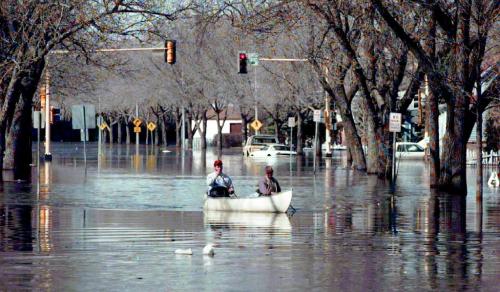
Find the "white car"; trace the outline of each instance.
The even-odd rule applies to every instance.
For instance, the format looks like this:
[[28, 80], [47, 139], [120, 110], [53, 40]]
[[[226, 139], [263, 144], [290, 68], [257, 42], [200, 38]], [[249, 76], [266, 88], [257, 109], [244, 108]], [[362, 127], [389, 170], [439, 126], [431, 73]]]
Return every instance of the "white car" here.
[[396, 143], [396, 159], [411, 160], [421, 160], [425, 158], [425, 150], [422, 146], [417, 143], [409, 142], [399, 142], [401, 143]]
[[274, 144], [278, 144], [279, 142], [277, 137], [276, 136], [268, 135], [253, 135], [248, 138], [245, 145], [243, 149], [243, 154], [247, 156], [251, 156], [250, 155], [253, 151], [258, 150], [264, 146], [267, 145]]
[[295, 151], [290, 151], [290, 147], [282, 144], [269, 144], [261, 147], [261, 148], [250, 153], [250, 157], [260, 158], [286, 156], [295, 155], [298, 153]]

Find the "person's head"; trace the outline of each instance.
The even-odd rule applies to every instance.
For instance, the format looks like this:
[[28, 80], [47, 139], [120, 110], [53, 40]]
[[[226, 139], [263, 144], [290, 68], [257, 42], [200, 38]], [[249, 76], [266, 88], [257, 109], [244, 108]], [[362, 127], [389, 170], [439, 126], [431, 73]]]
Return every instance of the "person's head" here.
[[272, 167], [268, 165], [268, 166], [265, 167], [265, 173], [266, 177], [270, 178], [273, 177], [273, 169]]
[[223, 168], [223, 164], [221, 160], [215, 160], [214, 162], [214, 166], [215, 172], [220, 173], [221, 173]]

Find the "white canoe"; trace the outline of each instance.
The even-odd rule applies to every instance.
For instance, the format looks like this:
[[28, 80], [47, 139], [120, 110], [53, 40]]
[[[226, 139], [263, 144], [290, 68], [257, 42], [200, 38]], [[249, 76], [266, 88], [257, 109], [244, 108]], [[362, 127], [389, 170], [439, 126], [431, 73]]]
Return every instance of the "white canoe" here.
[[282, 213], [287, 211], [291, 203], [292, 195], [292, 189], [287, 191], [283, 191], [279, 193], [274, 193], [269, 196], [265, 196], [245, 198], [213, 198], [207, 197], [204, 204], [204, 210], [211, 211], [232, 211], [255, 212], [269, 212]]

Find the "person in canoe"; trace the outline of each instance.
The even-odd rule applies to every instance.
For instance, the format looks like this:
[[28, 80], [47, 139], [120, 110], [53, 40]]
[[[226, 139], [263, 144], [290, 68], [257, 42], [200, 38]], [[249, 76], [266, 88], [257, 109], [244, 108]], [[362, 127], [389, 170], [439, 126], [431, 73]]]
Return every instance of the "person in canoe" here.
[[259, 187], [258, 191], [261, 196], [266, 196], [271, 195], [271, 193], [277, 192], [281, 192], [281, 190], [280, 186], [278, 182], [273, 176], [273, 168], [270, 166], [266, 166], [265, 169], [265, 176], [259, 180]]
[[234, 194], [234, 187], [231, 178], [227, 175], [222, 172], [223, 168], [223, 164], [221, 160], [216, 160], [214, 163], [214, 172], [209, 174], [207, 177], [208, 192], [208, 196], [213, 197], [230, 197], [231, 194]]

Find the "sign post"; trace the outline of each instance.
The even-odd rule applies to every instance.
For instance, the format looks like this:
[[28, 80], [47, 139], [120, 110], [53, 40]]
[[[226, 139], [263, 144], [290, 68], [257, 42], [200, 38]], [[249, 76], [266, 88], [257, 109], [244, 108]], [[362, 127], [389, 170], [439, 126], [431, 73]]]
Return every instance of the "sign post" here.
[[318, 142], [318, 132], [319, 124], [321, 121], [321, 115], [322, 111], [320, 110], [314, 110], [313, 115], [313, 120], [315, 123], [315, 135], [314, 139], [313, 156], [314, 157], [313, 162], [313, 172], [315, 175], [316, 171], [316, 154], [318, 150], [317, 148], [319, 143]]
[[389, 131], [393, 133], [393, 146], [392, 173], [391, 172], [392, 180], [393, 184], [395, 184], [396, 169], [395, 170], [396, 160], [396, 134], [397, 132], [401, 132], [401, 113], [396, 113], [392, 112], [390, 113], [389, 122]]
[[293, 127], [295, 127], [295, 117], [289, 117], [288, 120], [288, 125], [290, 129], [290, 135], [289, 139], [290, 147], [290, 152], [289, 156], [290, 160], [290, 170], [291, 172], [292, 164], [292, 156], [291, 152], [293, 149]]
[[37, 195], [39, 195], [40, 191], [40, 128], [41, 128], [43, 124], [42, 117], [42, 112], [40, 111], [34, 111], [33, 120], [34, 126], [37, 130], [37, 156], [36, 160], [37, 170]]
[[84, 104], [80, 105], [72, 105], [72, 129], [79, 129], [83, 131], [84, 160], [85, 165], [86, 167], [86, 142], [88, 138], [87, 135], [87, 130], [96, 128], [96, 121], [95, 116], [96, 114], [94, 105]]

